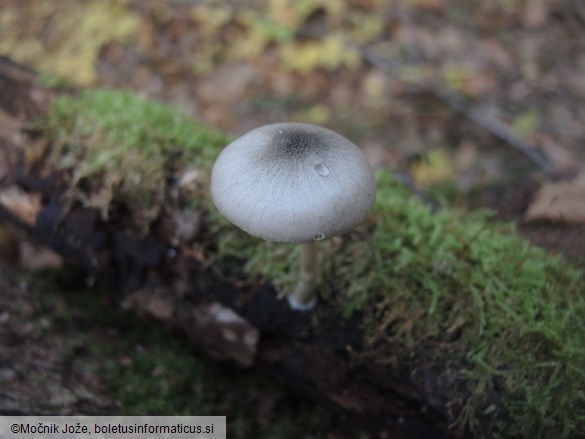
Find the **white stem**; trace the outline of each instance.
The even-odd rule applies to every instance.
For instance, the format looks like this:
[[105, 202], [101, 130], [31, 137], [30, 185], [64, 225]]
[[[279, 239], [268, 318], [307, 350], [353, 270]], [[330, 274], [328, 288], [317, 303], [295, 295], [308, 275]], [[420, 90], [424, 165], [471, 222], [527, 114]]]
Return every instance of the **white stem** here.
[[314, 242], [300, 244], [300, 272], [298, 282], [293, 292], [288, 295], [288, 302], [292, 309], [302, 311], [307, 311], [313, 308], [316, 303], [315, 289], [317, 281], [317, 249]]

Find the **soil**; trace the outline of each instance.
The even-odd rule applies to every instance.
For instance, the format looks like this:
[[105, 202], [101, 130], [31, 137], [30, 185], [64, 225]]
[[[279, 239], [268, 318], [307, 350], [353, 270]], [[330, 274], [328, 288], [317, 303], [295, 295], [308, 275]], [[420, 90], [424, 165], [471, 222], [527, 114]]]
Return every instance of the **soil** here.
[[90, 330], [85, 333], [73, 331], [55, 316], [68, 308], [63, 297], [43, 290], [52, 283], [36, 285], [29, 273], [3, 268], [0, 272], [0, 364], [0, 415], [73, 415], [77, 414], [106, 415], [114, 413], [118, 410], [117, 402], [107, 395], [104, 384], [97, 373], [102, 360], [88, 349], [88, 339], [111, 337], [111, 328], [90, 324]]

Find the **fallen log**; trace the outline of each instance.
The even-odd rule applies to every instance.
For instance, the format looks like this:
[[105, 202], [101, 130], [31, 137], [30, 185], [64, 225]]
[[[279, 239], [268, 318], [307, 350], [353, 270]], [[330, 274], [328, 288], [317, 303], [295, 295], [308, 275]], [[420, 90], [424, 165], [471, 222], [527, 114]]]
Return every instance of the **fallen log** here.
[[581, 272], [518, 239], [510, 228], [490, 224], [484, 216], [472, 215], [467, 221], [446, 210], [434, 213], [400, 189], [386, 172], [378, 175], [378, 199], [369, 223], [330, 246], [335, 247], [325, 265], [321, 304], [314, 313], [292, 312], [270, 283], [286, 283], [288, 269], [295, 263], [284, 248], [247, 241], [228, 224], [214, 217], [207, 186], [209, 167], [227, 138], [208, 132], [187, 117], [122, 92], [69, 92], [74, 98], [61, 99], [63, 93], [46, 90], [37, 83], [33, 73], [2, 59], [0, 63], [0, 108], [9, 122], [0, 127], [0, 151], [10, 164], [0, 174], [0, 216], [52, 248], [88, 280], [115, 292], [117, 304], [182, 332], [211, 356], [261, 369], [304, 396], [325, 403], [375, 437], [413, 438], [480, 437], [554, 437], [562, 430], [567, 438], [583, 424], [581, 393], [569, 391], [583, 381], [578, 364], [585, 358], [583, 331], [578, 330], [585, 308]]
[[[426, 400], [425, 392], [409, 378], [408, 371], [396, 371], [388, 376], [384, 370], [353, 364], [352, 356], [362, 350], [363, 335], [356, 319], [348, 320], [328, 309], [319, 310], [319, 325], [315, 326], [311, 314], [291, 311], [285, 301], [278, 299], [274, 289], [268, 286], [257, 288], [225, 278], [215, 267], [206, 267], [195, 258], [181, 253], [181, 243], [171, 242], [172, 233], [155, 233], [146, 236], [139, 230], [128, 230], [117, 217], [104, 222], [98, 210], [71, 203], [67, 198], [67, 183], [59, 172], [40, 162], [28, 170], [26, 160], [27, 150], [39, 134], [31, 124], [46, 114], [53, 93], [40, 85], [31, 71], [2, 57], [0, 64], [0, 150], [3, 165], [0, 192], [0, 219], [10, 222], [61, 254], [67, 263], [100, 285], [116, 291], [121, 306], [154, 319], [169, 327], [182, 330], [193, 342], [213, 357], [233, 360], [245, 366], [256, 366], [302, 395], [329, 405], [377, 437], [439, 438], [448, 436], [446, 417]], [[178, 278], [186, 285], [178, 289]], [[179, 252], [170, 257], [167, 251]]]

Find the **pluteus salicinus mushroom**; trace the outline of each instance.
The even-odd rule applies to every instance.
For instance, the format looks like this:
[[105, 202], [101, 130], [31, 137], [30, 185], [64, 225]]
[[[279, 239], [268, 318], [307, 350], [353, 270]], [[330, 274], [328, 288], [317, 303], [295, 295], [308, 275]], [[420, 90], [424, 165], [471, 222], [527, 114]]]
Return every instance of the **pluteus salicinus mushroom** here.
[[346, 138], [328, 129], [304, 123], [279, 123], [260, 127], [251, 131], [229, 144], [222, 150], [213, 167], [211, 179], [211, 192], [216, 207], [228, 220], [251, 235], [273, 242], [301, 243], [301, 265], [299, 279], [295, 289], [286, 296], [292, 309], [299, 310], [311, 310], [316, 302], [315, 289], [317, 281], [318, 265], [315, 242], [349, 231], [365, 219], [375, 200], [376, 184], [371, 168], [361, 150]]

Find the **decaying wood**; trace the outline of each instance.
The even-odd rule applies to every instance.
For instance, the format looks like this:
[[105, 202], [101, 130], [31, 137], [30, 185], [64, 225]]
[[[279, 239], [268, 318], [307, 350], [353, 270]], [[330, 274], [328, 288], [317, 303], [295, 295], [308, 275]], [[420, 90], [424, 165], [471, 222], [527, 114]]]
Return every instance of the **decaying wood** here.
[[66, 209], [58, 177], [45, 169], [42, 173], [24, 169], [21, 158], [31, 138], [26, 138], [22, 126], [43, 114], [51, 93], [39, 86], [32, 73], [4, 59], [0, 60], [0, 151], [11, 163], [0, 180], [0, 219], [10, 222], [51, 247], [87, 277], [118, 292], [121, 305], [183, 333], [211, 356], [233, 360], [245, 366], [253, 366], [290, 386], [294, 391], [330, 406], [377, 437], [400, 438], [444, 438], [452, 435], [448, 428], [450, 413], [442, 395], [440, 373], [410, 364], [411, 369], [377, 363], [375, 358], [365, 361], [355, 361], [362, 351], [363, 335], [357, 321], [347, 320], [325, 307], [318, 309], [318, 325], [311, 313], [296, 313], [267, 286], [243, 285], [220, 275], [215, 267], [204, 267], [196, 258], [180, 250], [169, 256], [165, 234], [146, 236], [119, 226], [114, 219], [104, 221], [96, 210], [75, 205]]

